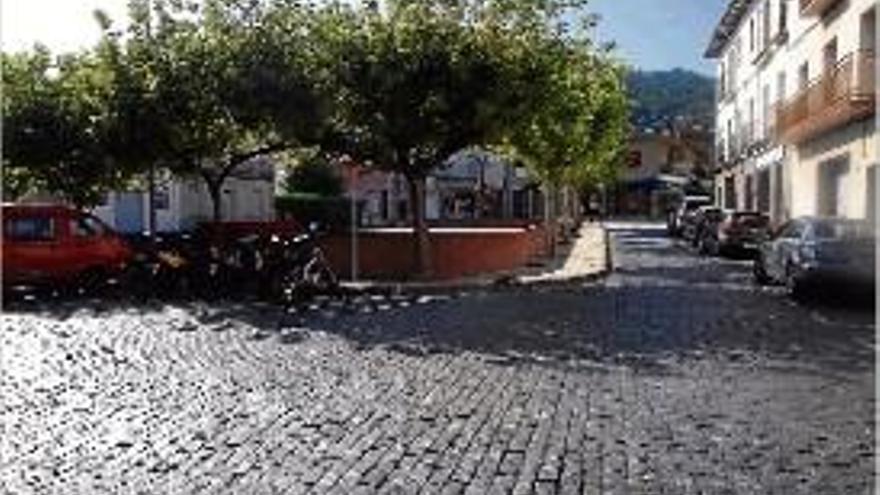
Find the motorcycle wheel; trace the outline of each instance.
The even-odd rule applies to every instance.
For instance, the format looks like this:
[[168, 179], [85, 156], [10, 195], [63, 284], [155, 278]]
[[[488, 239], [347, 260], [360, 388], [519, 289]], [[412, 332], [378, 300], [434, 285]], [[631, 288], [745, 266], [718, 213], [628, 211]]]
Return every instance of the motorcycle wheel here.
[[322, 258], [316, 258], [304, 267], [303, 280], [315, 290], [322, 292], [326, 292], [334, 289], [338, 284], [338, 280], [334, 272]]

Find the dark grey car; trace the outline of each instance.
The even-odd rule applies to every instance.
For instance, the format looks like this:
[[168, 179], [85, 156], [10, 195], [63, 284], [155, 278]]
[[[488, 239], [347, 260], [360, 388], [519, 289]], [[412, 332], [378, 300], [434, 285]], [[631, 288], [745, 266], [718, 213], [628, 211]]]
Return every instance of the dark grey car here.
[[817, 294], [823, 289], [835, 287], [831, 290], [853, 289], [861, 293], [873, 290], [875, 278], [875, 233], [872, 225], [865, 221], [834, 218], [804, 217], [787, 222], [763, 240], [759, 247], [759, 252], [754, 264], [754, 276], [759, 283], [784, 283], [792, 296], [798, 296], [808, 289]]
[[706, 228], [702, 229], [698, 245], [701, 252], [713, 255], [717, 255], [736, 252], [754, 255], [759, 245], [760, 241], [766, 237], [769, 231], [769, 218], [760, 212], [738, 211], [724, 212], [723, 217], [707, 224]]

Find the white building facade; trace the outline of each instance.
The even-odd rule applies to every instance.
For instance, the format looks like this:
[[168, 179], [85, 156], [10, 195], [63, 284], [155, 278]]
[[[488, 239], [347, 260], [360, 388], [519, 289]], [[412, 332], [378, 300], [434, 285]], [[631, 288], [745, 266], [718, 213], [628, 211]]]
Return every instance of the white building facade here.
[[873, 216], [876, 209], [876, 172], [878, 164], [876, 110], [877, 5], [873, 0], [731, 0], [712, 38], [705, 55], [717, 60], [716, 156], [721, 172], [715, 177], [719, 205], [725, 208], [766, 212], [776, 224], [792, 217], [811, 215], [863, 218]]
[[[275, 219], [274, 196], [274, 164], [266, 158], [257, 158], [239, 167], [224, 181], [221, 193], [221, 221], [270, 221]], [[213, 215], [213, 204], [205, 182], [201, 177], [181, 177], [177, 176], [158, 179], [155, 191], [155, 208], [156, 230], [160, 232], [190, 231], [202, 222], [212, 221]], [[108, 193], [103, 204], [93, 209], [93, 214], [118, 231], [129, 233], [149, 230], [150, 220], [150, 203], [149, 194], [144, 188], [125, 191], [116, 191]]]

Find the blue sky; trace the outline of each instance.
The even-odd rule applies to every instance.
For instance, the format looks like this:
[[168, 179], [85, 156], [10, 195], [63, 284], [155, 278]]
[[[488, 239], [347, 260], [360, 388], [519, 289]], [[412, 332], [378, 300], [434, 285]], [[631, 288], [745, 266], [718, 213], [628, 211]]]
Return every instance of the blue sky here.
[[619, 55], [634, 66], [645, 70], [668, 69], [680, 67], [714, 75], [714, 64], [702, 57], [714, 27], [727, 5], [727, 0], [592, 0], [588, 8], [592, 12], [600, 14], [602, 18], [598, 26], [598, 38], [603, 41], [612, 40], [617, 43]]
[[[613, 40], [618, 43], [620, 56], [639, 68], [651, 70], [680, 67], [714, 75], [713, 64], [702, 59], [702, 55], [713, 29], [725, 7], [727, 0], [592, 0], [587, 9], [602, 16], [597, 32], [599, 40]], [[1, 0], [3, 13], [0, 17], [3, 47], [11, 51], [29, 48], [36, 41], [41, 41], [55, 51], [77, 50], [91, 45], [98, 39], [99, 31], [92, 15], [94, 8], [105, 9], [114, 19], [125, 20], [127, 0]]]

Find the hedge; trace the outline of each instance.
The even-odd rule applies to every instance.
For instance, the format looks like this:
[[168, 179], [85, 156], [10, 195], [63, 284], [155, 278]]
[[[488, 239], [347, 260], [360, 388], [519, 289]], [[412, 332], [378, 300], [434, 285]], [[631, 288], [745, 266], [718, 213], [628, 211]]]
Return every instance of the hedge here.
[[[280, 219], [292, 218], [304, 226], [312, 222], [318, 222], [324, 226], [336, 228], [343, 228], [351, 225], [351, 207], [349, 199], [344, 197], [328, 197], [310, 193], [294, 193], [275, 197], [275, 205], [277, 214]], [[358, 211], [362, 211], [362, 202], [358, 207]]]

